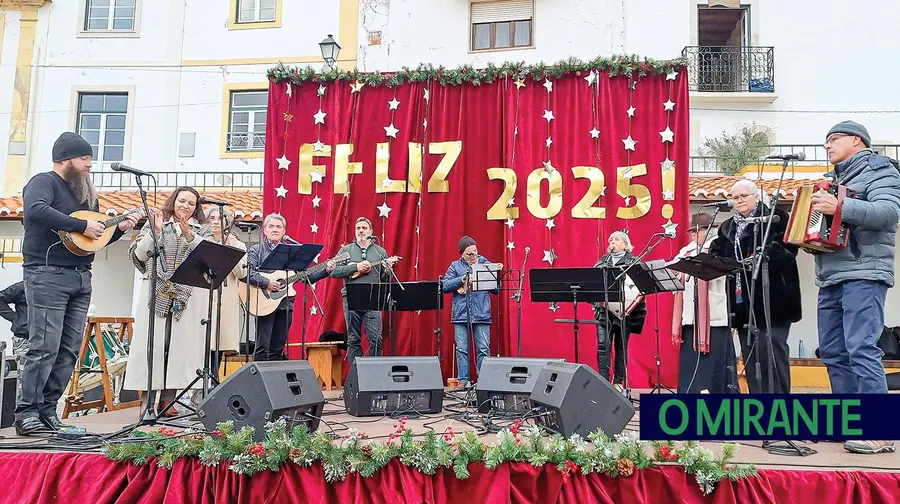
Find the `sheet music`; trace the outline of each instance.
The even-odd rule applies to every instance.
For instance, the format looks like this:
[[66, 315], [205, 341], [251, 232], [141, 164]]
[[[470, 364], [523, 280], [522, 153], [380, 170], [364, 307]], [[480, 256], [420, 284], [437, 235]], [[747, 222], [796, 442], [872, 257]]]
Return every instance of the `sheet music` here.
[[471, 265], [472, 277], [472, 291], [488, 291], [498, 289], [500, 285], [499, 278], [500, 265], [495, 263], [476, 263]]

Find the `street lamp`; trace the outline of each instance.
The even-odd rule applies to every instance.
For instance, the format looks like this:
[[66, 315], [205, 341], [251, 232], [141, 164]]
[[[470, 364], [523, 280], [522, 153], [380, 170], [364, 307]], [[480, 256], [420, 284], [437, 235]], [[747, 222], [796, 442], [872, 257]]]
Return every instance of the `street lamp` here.
[[332, 68], [334, 67], [334, 63], [336, 62], [341, 49], [340, 45], [334, 40], [331, 34], [329, 34], [326, 39], [319, 43], [322, 56], [325, 62]]

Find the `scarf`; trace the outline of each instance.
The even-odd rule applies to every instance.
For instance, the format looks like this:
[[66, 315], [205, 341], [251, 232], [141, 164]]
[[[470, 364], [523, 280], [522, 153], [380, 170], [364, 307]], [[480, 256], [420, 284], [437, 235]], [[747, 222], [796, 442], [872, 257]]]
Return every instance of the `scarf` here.
[[[694, 350], [703, 354], [709, 353], [710, 347], [710, 320], [709, 297], [709, 281], [694, 279], [697, 283], [697, 294], [698, 300], [697, 318], [693, 325], [695, 334], [694, 343]], [[685, 291], [681, 290], [674, 293], [675, 297], [673, 310], [672, 343], [677, 346], [683, 343], [682, 335], [683, 323], [682, 317], [683, 313]], [[709, 247], [713, 240], [708, 238], [702, 248], [702, 252], [708, 252]], [[679, 280], [685, 285], [688, 275], [679, 272]], [[692, 247], [692, 251], [686, 255], [690, 256], [695, 255], [696, 247]]]
[[[175, 321], [180, 319], [193, 291], [192, 287], [171, 282], [171, 278], [175, 271], [187, 257], [193, 249], [193, 245], [187, 243], [180, 232], [180, 226], [175, 222], [171, 220], [163, 225], [163, 229], [158, 238], [161, 252], [157, 258], [157, 280], [156, 285], [150, 287], [155, 289], [157, 297], [154, 309], [157, 316], [165, 318], [171, 312]], [[136, 269], [142, 274], [146, 274], [148, 270], [148, 264], [138, 260], [134, 252], [140, 240], [150, 233], [152, 223], [148, 221], [137, 240], [133, 241], [129, 249], [129, 255]], [[202, 238], [208, 238], [212, 236], [209, 226], [199, 226], [192, 218], [190, 225], [193, 232]]]
[[[740, 248], [740, 239], [744, 234], [749, 224], [746, 220], [746, 217], [739, 213], [735, 213], [733, 217], [733, 222], [735, 227], [734, 246], [734, 259], [741, 262], [743, 258]], [[742, 304], [742, 278], [743, 274], [740, 270], [735, 276], [735, 299], [737, 304]], [[758, 215], [760, 207], [758, 206], [751, 212], [750, 217]]]
[[611, 258], [611, 264], [614, 265], [618, 264], [620, 262], [624, 259], [626, 251], [623, 251], [619, 252], [612, 252], [608, 254]]

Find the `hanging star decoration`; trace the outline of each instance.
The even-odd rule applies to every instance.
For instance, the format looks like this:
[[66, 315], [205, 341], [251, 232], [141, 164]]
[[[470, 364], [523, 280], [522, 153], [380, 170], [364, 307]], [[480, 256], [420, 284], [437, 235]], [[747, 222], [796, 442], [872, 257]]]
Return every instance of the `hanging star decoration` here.
[[670, 236], [676, 234], [677, 229], [678, 225], [677, 223], [673, 223], [671, 219], [668, 219], [666, 223], [662, 225], [663, 228], [665, 233]]
[[386, 202], [385, 202], [381, 204], [383, 205], [378, 206], [377, 208], [379, 212], [379, 217], [388, 218], [389, 214], [392, 209], [388, 206]]
[[551, 302], [550, 304], [549, 302], [548, 309], [551, 311], [555, 313], [559, 308], [558, 304], [555, 302]]
[[288, 83], [286, 85], [286, 94], [288, 97], [292, 97], [292, 84], [289, 80]]
[[515, 85], [517, 89], [521, 89], [521, 88], [525, 87], [525, 83], [523, 79], [519, 78], [517, 78], [514, 82]]
[[390, 178], [386, 177], [382, 180], [382, 187], [386, 189], [387, 187], [388, 189], [393, 181]]
[[508, 241], [506, 248], [509, 250], [513, 250], [515, 247], [514, 242], [512, 241]]
[[637, 141], [632, 138], [630, 134], [627, 138], [623, 139], [624, 146], [625, 150], [635, 151], [635, 146], [637, 142]]
[[588, 86], [592, 85], [597, 81], [598, 75], [594, 70], [590, 70], [592, 71], [585, 77]]
[[352, 83], [351, 84], [351, 94], [360, 92], [364, 85], [364, 83], [362, 82], [356, 81]]
[[287, 193], [287, 189], [285, 188], [283, 184], [274, 190], [276, 190], [276, 197], [281, 198], [285, 198]]
[[555, 118], [552, 111], [546, 109], [542, 117], [547, 120], [548, 123]]
[[548, 230], [552, 230], [553, 227], [555, 227], [554, 219], [552, 218], [548, 219], [547, 218], [545, 225], [548, 229]]
[[558, 258], [553, 248], [543, 251], [543, 256], [542, 261], [547, 262], [552, 266], [554, 261]]
[[313, 234], [317, 234], [318, 230], [318, 227], [316, 223], [314, 221], [314, 223], [310, 225], [311, 229], [311, 231]]
[[664, 111], [674, 111], [675, 102], [672, 102], [669, 98], [667, 101], [663, 103], [664, 107]]
[[322, 183], [324, 175], [325, 174], [323, 174], [317, 170], [313, 170], [310, 174], [311, 179], [311, 183]]
[[423, 119], [423, 130], [427, 130], [428, 123], [427, 119]]
[[324, 149], [324, 144], [319, 140], [318, 140], [313, 144], [313, 148], [314, 152], [322, 152]]
[[594, 139], [599, 139], [599, 137], [600, 131], [595, 127], [593, 127], [589, 132], [593, 140]]
[[671, 190], [667, 190], [663, 192], [663, 199], [666, 200], [673, 200], [674, 198], [674, 194]]
[[508, 228], [511, 229], [513, 228], [515, 223], [514, 219], [510, 218], [508, 218], [505, 223]]
[[552, 164], [550, 160], [543, 162], [543, 166], [546, 173], [552, 173], [557, 170], [556, 169], [556, 168], [552, 166]]
[[661, 168], [663, 171], [667, 171], [673, 169], [674, 167], [674, 161], [670, 159], [667, 157], [664, 161], [659, 164], [661, 164]]
[[510, 197], [512, 198], [509, 198], [507, 203], [507, 207], [513, 207], [515, 203], [514, 201], [514, 197]]
[[316, 316], [317, 314], [317, 308], [318, 307], [314, 306], [310, 308], [310, 315], [312, 316]]
[[548, 79], [545, 79], [543, 85], [547, 90], [548, 93], [552, 92], [553, 84], [553, 82]]
[[666, 81], [670, 80], [674, 81], [676, 78], [678, 74], [676, 70], [674, 68], [670, 68], [667, 72], [666, 75]]
[[551, 137], [547, 137], [547, 138], [545, 142], [547, 148], [550, 148], [553, 142]]
[[424, 91], [423, 97], [425, 101], [428, 101], [430, 98], [430, 94], [428, 89], [426, 88]]
[[321, 198], [317, 195], [311, 200], [313, 208], [319, 208], [321, 200]]
[[628, 116], [633, 118], [635, 114], [636, 110], [636, 109], [632, 104], [626, 111], [626, 112]]
[[394, 126], [393, 122], [388, 126], [384, 127], [385, 132], [386, 136], [397, 139], [397, 133], [400, 131]]
[[397, 110], [398, 107], [400, 103], [395, 96], [389, 103], [388, 101], [389, 109], [390, 110]]
[[294, 116], [290, 113], [289, 112], [285, 112], [283, 115], [284, 119], [285, 122], [290, 123]]
[[325, 122], [325, 117], [328, 113], [324, 113], [320, 108], [317, 113], [313, 115], [315, 121], [314, 124], [324, 124]]
[[277, 159], [278, 165], [278, 169], [281, 170], [289, 170], [289, 167], [291, 163], [291, 161], [284, 154], [279, 158]]
[[321, 97], [322, 96], [324, 96], [326, 89], [324, 85], [320, 85], [317, 90], [317, 95]]
[[637, 81], [635, 80], [630, 83], [630, 88], [632, 91], [636, 89]]
[[663, 143], [667, 142], [672, 143], [674, 139], [674, 133], [667, 125], [667, 128], [659, 133], [661, 137]]

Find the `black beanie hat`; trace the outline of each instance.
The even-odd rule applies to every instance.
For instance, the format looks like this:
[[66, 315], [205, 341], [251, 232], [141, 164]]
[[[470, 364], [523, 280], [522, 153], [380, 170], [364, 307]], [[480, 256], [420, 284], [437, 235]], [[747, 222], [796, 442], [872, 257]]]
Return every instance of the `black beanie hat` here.
[[468, 247], [476, 244], [475, 240], [468, 236], [463, 236], [459, 241], [458, 245], [460, 254], [462, 254]]
[[52, 154], [53, 162], [59, 162], [84, 156], [93, 156], [93, 150], [90, 144], [84, 138], [72, 132], [64, 132], [55, 142], [52, 149]]

